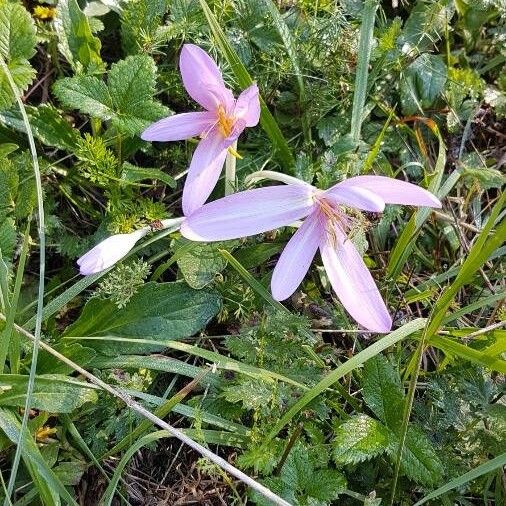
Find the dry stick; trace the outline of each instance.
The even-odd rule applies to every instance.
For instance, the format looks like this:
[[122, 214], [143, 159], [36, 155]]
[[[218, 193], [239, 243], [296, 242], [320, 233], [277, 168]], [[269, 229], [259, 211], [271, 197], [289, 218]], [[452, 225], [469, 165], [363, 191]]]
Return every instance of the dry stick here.
[[[208, 449], [193, 440], [177, 429], [168, 424], [146, 409], [126, 393], [109, 385], [63, 355], [41, 340], [40, 347], [85, 377], [92, 383], [98, 386], [115, 397], [121, 400], [130, 408], [137, 412], [156, 425], [165, 430], [175, 437], [195, 450], [247, 485], [278, 505], [285, 506], [292, 506], [288, 502], [281, 498], [265, 487]], [[34, 342], [36, 337], [15, 323], [15, 327], [18, 332]], [[0, 312], [0, 320], [5, 321], [5, 316]]]

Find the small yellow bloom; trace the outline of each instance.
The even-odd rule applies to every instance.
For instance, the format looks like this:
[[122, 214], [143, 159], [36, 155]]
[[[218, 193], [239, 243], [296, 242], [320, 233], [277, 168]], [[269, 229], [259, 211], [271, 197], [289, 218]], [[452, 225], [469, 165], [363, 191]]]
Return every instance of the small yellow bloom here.
[[36, 6], [33, 10], [33, 16], [41, 20], [51, 20], [55, 17], [57, 12], [56, 8], [52, 7], [44, 6]]
[[57, 429], [46, 426], [43, 426], [36, 431], [36, 440], [40, 442], [44, 442], [45, 441], [51, 436], [57, 432]]

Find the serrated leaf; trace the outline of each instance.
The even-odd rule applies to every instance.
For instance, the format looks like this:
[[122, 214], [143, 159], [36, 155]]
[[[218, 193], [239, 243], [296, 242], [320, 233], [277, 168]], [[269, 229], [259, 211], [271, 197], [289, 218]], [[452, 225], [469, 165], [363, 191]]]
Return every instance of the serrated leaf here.
[[306, 481], [305, 492], [309, 497], [314, 498], [325, 503], [329, 503], [337, 498], [342, 493], [346, 490], [347, 486], [346, 478], [338, 471], [334, 469], [322, 469], [313, 472]]
[[9, 259], [12, 257], [16, 243], [16, 238], [17, 236], [14, 221], [12, 218], [6, 218], [0, 225], [0, 250], [2, 251], [2, 255], [7, 259]]
[[94, 76], [76, 76], [69, 78], [64, 78], [57, 81], [54, 85], [53, 90], [58, 99], [67, 107], [71, 109], [77, 109], [84, 113], [96, 118], [107, 120], [111, 119], [114, 115], [113, 102], [106, 84], [98, 78]]
[[[443, 466], [432, 445], [423, 432], [415, 426], [408, 427], [408, 429], [401, 459], [401, 471], [409, 478], [418, 483], [430, 486], [439, 483], [443, 474]], [[399, 441], [397, 437], [392, 437], [392, 443], [387, 450], [391, 457], [395, 459], [397, 455]]]
[[[63, 150], [70, 151], [74, 151], [80, 135], [78, 130], [72, 127], [65, 119], [60, 111], [50, 104], [43, 104], [37, 107], [31, 106], [25, 106], [29, 119], [33, 134], [39, 141], [48, 146], [53, 146]], [[16, 109], [0, 114], [0, 121], [4, 124], [21, 132], [25, 133], [25, 126], [20, 112]]]
[[60, 0], [58, 4], [57, 17], [55, 20], [55, 28], [58, 35], [59, 43], [59, 49], [76, 71], [82, 70], [91, 71], [100, 70], [103, 66], [102, 60], [100, 55], [101, 43], [99, 39], [93, 35], [87, 16], [81, 10], [76, 0]]
[[[88, 402], [95, 402], [97, 398], [96, 389], [93, 385], [63, 375], [53, 374], [37, 375], [33, 394], [31, 398], [31, 406], [37, 409], [57, 413], [68, 413]], [[0, 406], [9, 406], [24, 407], [26, 400], [26, 394], [28, 383], [28, 375], [2, 374], [0, 378]]]
[[176, 182], [173, 177], [159, 169], [153, 168], [137, 167], [128, 162], [123, 162], [121, 179], [125, 181], [136, 182], [150, 179], [151, 180], [159, 180], [172, 188], [176, 188]]
[[[201, 289], [213, 281], [214, 277], [226, 267], [227, 262], [219, 252], [223, 244], [212, 243], [208, 244], [195, 242], [191, 244], [191, 249], [179, 258], [177, 262], [179, 268], [185, 280], [192, 288]], [[188, 241], [181, 241], [182, 244], [188, 244]]]
[[103, 339], [86, 341], [86, 345], [108, 354], [128, 354], [138, 352], [142, 353], [162, 349], [164, 344], [158, 346], [151, 343], [121, 343], [107, 340], [107, 336], [112, 336], [159, 341], [174, 340], [191, 336], [204, 327], [219, 311], [222, 301], [217, 293], [209, 290], [194, 291], [183, 282], [155, 283], [150, 282], [141, 287], [124, 308], [118, 309], [113, 302], [94, 298], [87, 302], [78, 320], [66, 329], [64, 336], [103, 336]]
[[[4, 2], [0, 3], [0, 54], [4, 60], [18, 88], [23, 92], [35, 78], [35, 72], [28, 60], [35, 54], [36, 36], [36, 29], [31, 17], [24, 7], [17, 3]], [[14, 103], [14, 96], [6, 75], [2, 70], [0, 74], [0, 109], [6, 109]]]
[[76, 76], [58, 80], [54, 86], [54, 92], [57, 97], [65, 106], [105, 121], [111, 120], [114, 126], [119, 130], [130, 135], [137, 135], [153, 121], [158, 119], [164, 115], [168, 115], [168, 108], [153, 100], [156, 78], [156, 67], [152, 58], [146, 55], [130, 56], [126, 59], [112, 65], [109, 75], [108, 84], [93, 76]]
[[366, 415], [361, 414], [351, 418], [338, 427], [335, 432], [335, 437], [333, 441], [333, 458], [339, 464], [355, 464], [372, 458], [384, 452], [387, 448], [390, 442], [389, 432], [385, 426], [376, 420]]
[[27, 60], [35, 54], [36, 36], [36, 31], [35, 26], [31, 17], [27, 10], [18, 3], [6, 2], [0, 3], [0, 53], [4, 60], [9, 61], [16, 59]]
[[262, 380], [254, 379], [247, 379], [239, 384], [235, 384], [223, 390], [223, 397], [229, 402], [233, 403], [242, 402], [244, 409], [249, 410], [258, 409], [267, 404], [272, 395], [272, 387]]
[[377, 355], [366, 362], [364, 366], [362, 383], [363, 389], [363, 398], [369, 408], [375, 413], [378, 418], [386, 424], [388, 428], [394, 431], [399, 428], [402, 421], [402, 417], [404, 401], [404, 394], [398, 372], [394, 368], [383, 355]]
[[441, 56], [424, 53], [408, 66], [401, 82], [401, 101], [404, 114], [414, 114], [423, 110], [431, 106], [439, 95], [443, 92], [447, 79], [447, 68]]

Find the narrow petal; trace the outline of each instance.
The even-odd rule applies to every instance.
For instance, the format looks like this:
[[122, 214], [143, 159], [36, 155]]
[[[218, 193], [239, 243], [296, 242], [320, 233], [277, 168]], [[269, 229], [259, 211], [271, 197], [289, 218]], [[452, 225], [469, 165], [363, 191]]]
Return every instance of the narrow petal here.
[[253, 127], [258, 124], [260, 117], [260, 106], [258, 85], [252, 84], [241, 93], [237, 99], [234, 111], [234, 116], [239, 119], [243, 120], [246, 127]]
[[128, 234], [117, 234], [109, 237], [101, 242], [76, 261], [80, 269], [81, 275], [88, 275], [100, 272], [112, 266], [124, 257], [135, 245], [137, 241], [148, 233], [149, 228], [144, 228]]
[[185, 44], [182, 49], [180, 57], [180, 70], [185, 88], [190, 96], [203, 107], [209, 111], [214, 112], [221, 103], [227, 111], [233, 107], [234, 101], [232, 92], [226, 88], [220, 71], [213, 59], [203, 50], [198, 46], [191, 44]]
[[317, 250], [322, 236], [325, 232], [323, 218], [319, 212], [314, 212], [309, 215], [301, 226], [286, 245], [274, 269], [271, 281], [271, 291], [274, 299], [279, 300], [283, 300], [289, 297], [295, 291], [302, 281], [308, 270]]
[[308, 215], [314, 206], [312, 197], [313, 189], [310, 185], [298, 185], [274, 186], [240, 192], [212, 202], [203, 206], [191, 215], [181, 226], [181, 234], [187, 238], [196, 241], [215, 241], [239, 238], [257, 234], [288, 225]]
[[189, 216], [195, 211], [203, 205], [213, 190], [219, 178], [227, 153], [227, 145], [223, 141], [223, 137], [213, 129], [206, 137], [200, 141], [194, 152], [183, 190], [182, 205], [185, 216]]
[[324, 192], [325, 196], [329, 196], [335, 203], [371, 212], [383, 212], [385, 205], [383, 199], [371, 191], [360, 187], [340, 187], [338, 184]]
[[362, 188], [370, 191], [381, 197], [386, 203], [441, 208], [441, 203], [438, 198], [428, 191], [416, 185], [403, 181], [383, 176], [355, 176], [340, 183], [335, 187], [344, 188]]
[[348, 312], [357, 322], [370, 331], [379, 332], [388, 332], [391, 328], [392, 321], [384, 302], [370, 273], [357, 250], [349, 239], [337, 229], [335, 229], [337, 247], [329, 236], [325, 237], [320, 244], [320, 249], [323, 263], [331, 284], [340, 301]]
[[209, 130], [216, 121], [216, 117], [214, 113], [205, 111], [203, 112], [194, 112], [178, 114], [165, 118], [154, 123], [147, 128], [141, 135], [142, 139], [148, 141], [174, 141], [187, 139], [202, 134], [204, 131]]

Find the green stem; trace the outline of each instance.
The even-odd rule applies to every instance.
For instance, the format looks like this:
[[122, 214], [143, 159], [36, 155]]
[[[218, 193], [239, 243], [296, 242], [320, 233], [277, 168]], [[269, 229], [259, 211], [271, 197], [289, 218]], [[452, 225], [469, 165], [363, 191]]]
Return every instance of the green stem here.
[[15, 483], [22, 451], [22, 446], [23, 436], [26, 430], [34, 388], [36, 370], [40, 340], [43, 312], [43, 307], [45, 272], [45, 226], [43, 197], [41, 176], [38, 161], [34, 138], [29, 120], [17, 86], [14, 81], [9, 69], [3, 58], [0, 55], [0, 66], [5, 74], [14, 95], [22, 116], [28, 138], [30, 150], [32, 157], [36, 188], [38, 213], [39, 261], [39, 276], [37, 306], [33, 350], [24, 410], [17, 446], [12, 467], [6, 496], [3, 504], [8, 506]]
[[366, 0], [363, 10], [358, 53], [357, 70], [355, 80], [355, 86], [352, 111], [351, 126], [351, 135], [354, 142], [358, 144], [360, 137], [363, 112], [367, 93], [368, 69], [373, 39], [373, 32], [376, 12], [378, 5], [378, 0]]

